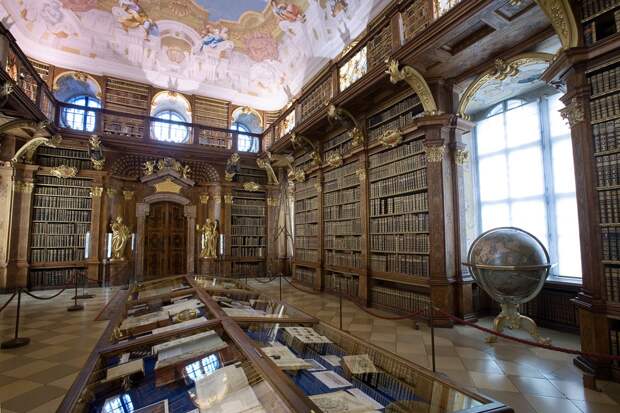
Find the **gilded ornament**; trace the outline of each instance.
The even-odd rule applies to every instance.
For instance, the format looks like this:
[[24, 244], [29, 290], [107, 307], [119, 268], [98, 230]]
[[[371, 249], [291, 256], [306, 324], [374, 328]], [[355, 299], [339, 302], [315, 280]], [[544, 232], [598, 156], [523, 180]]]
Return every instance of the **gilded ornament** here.
[[134, 191], [126, 190], [125, 191], [124, 189], [123, 194], [124, 199], [128, 201], [133, 199], [134, 197]]
[[571, 103], [564, 108], [560, 110], [561, 117], [566, 120], [571, 128], [585, 121], [585, 114], [584, 110], [582, 106], [576, 98], [572, 98]]
[[508, 63], [504, 60], [499, 58], [494, 61], [494, 70], [492, 75], [496, 80], [502, 81], [510, 77], [516, 77], [519, 73], [519, 69], [515, 63]]
[[424, 109], [425, 113], [434, 115], [440, 113], [437, 107], [435, 100], [427, 83], [423, 76], [415, 69], [409, 66], [405, 66], [401, 69], [399, 69], [399, 62], [391, 58], [387, 63], [389, 69], [385, 72], [390, 76], [390, 80], [394, 85], [400, 81], [405, 80], [416, 93]]
[[229, 194], [225, 195], [224, 196], [224, 200], [225, 204], [230, 205], [234, 204], [233, 203], [233, 196]]
[[260, 190], [260, 185], [254, 182], [247, 182], [243, 184], [243, 186], [244, 190], [252, 192], [255, 192]]
[[10, 96], [14, 91], [15, 90], [15, 86], [10, 82], [5, 82], [3, 86], [0, 89], [0, 97], [3, 98]]
[[216, 204], [220, 204], [222, 200], [220, 195], [216, 195], [213, 199], [214, 203]]
[[149, 176], [154, 174], [155, 170], [155, 162], [150, 160], [143, 163], [143, 172], [144, 176]]
[[439, 146], [426, 146], [424, 147], [426, 154], [427, 162], [432, 163], [437, 163], [442, 162], [445, 152], [445, 147], [446, 146], [443, 145]]
[[267, 175], [268, 180], [268, 184], [272, 185], [278, 185], [279, 181], [275, 173], [271, 164], [271, 154], [267, 151], [267, 158], [259, 158], [256, 160], [257, 166], [265, 171]]
[[306, 178], [306, 176], [305, 171], [299, 168], [295, 168], [293, 169], [289, 169], [288, 175], [287, 175], [290, 182], [296, 182], [301, 183], [305, 182]]
[[470, 158], [470, 154], [468, 150], [466, 149], [457, 149], [455, 152], [455, 160], [456, 164], [460, 165], [464, 165], [468, 162]]
[[322, 160], [318, 150], [314, 150], [311, 154], [312, 164], [314, 166], [321, 166], [322, 162]]
[[363, 145], [365, 139], [364, 135], [358, 127], [354, 127], [349, 133], [350, 138], [351, 136], [352, 143], [352, 147], [357, 147]]
[[201, 258], [210, 259], [217, 258], [217, 247], [219, 235], [218, 226], [218, 221], [213, 219], [207, 218], [204, 225], [196, 225], [196, 230], [201, 233], [201, 251], [200, 256]]
[[327, 166], [332, 167], [338, 167], [342, 165], [343, 163], [343, 158], [341, 154], [337, 152], [331, 152], [327, 159]]
[[93, 197], [101, 197], [103, 193], [103, 187], [92, 187], [90, 192], [90, 196]]
[[13, 127], [18, 128], [26, 128], [34, 130], [33, 137], [18, 150], [11, 160], [14, 164], [22, 160], [28, 163], [32, 163], [35, 153], [39, 146], [44, 145], [50, 147], [56, 147], [61, 143], [62, 139], [61, 135], [56, 134], [48, 138], [40, 135], [45, 127], [46, 123], [44, 122], [34, 123], [36, 122], [18, 120], [9, 122], [3, 125], [0, 129], [3, 133], [9, 132]]
[[173, 323], [179, 323], [187, 321], [194, 319], [198, 317], [198, 313], [196, 309], [185, 309], [173, 317]]
[[77, 168], [68, 166], [63, 164], [57, 167], [54, 167], [50, 169], [50, 175], [51, 175], [58, 178], [72, 178], [76, 176], [77, 176], [78, 170]]
[[356, 170], [356, 174], [360, 182], [365, 182], [367, 176], [366, 173], [365, 169], [361, 168]]
[[402, 134], [397, 130], [391, 129], [386, 131], [380, 136], [379, 141], [382, 145], [386, 147], [393, 148], [399, 145], [402, 141]]
[[321, 194], [322, 192], [322, 185], [319, 183], [315, 183], [314, 186], [315, 189], [318, 194]]
[[112, 260], [124, 260], [125, 250], [129, 239], [131, 235], [129, 227], [123, 223], [123, 219], [121, 216], [117, 216], [114, 222], [110, 225], [112, 232]]
[[577, 47], [579, 44], [579, 27], [576, 19], [572, 11], [571, 5], [568, 0], [536, 0], [540, 7], [547, 16], [561, 41], [563, 50], [573, 47]]
[[107, 188], [106, 191], [106, 195], [110, 198], [114, 198], [117, 194], [118, 193], [117, 189], [113, 188]]
[[200, 197], [200, 203], [207, 205], [210, 198], [210, 196], [208, 194], [201, 194]]
[[235, 152], [230, 157], [227, 161], [225, 168], [225, 181], [232, 182], [236, 174], [240, 173], [240, 158], [239, 154]]
[[349, 128], [353, 124], [353, 128], [349, 131], [349, 136], [352, 140], [352, 147], [356, 147], [362, 145], [365, 141], [365, 137], [361, 127], [354, 116], [346, 109], [337, 107], [333, 104], [328, 104], [327, 116], [330, 123], [336, 122], [339, 123], [344, 127]]
[[34, 186], [33, 182], [29, 182], [15, 181], [14, 187], [14, 191], [20, 193], [26, 193], [24, 194], [32, 193]]
[[274, 197], [269, 197], [268, 199], [267, 197], [267, 202], [268, 206], [273, 207], [274, 207], [278, 206], [279, 202], [279, 199]]

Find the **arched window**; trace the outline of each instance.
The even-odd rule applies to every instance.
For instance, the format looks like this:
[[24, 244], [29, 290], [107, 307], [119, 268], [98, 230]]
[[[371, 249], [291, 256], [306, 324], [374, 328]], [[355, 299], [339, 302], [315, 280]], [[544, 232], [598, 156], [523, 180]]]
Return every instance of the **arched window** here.
[[250, 133], [250, 129], [242, 123], [238, 122], [234, 122], [232, 125], [232, 130], [239, 132], [237, 138], [238, 151], [245, 152], [250, 152], [257, 153], [259, 150], [259, 141], [258, 137], [249, 136], [247, 133]]
[[171, 122], [186, 122], [186, 119], [182, 115], [175, 111], [171, 110], [164, 110], [157, 113], [154, 117], [163, 121], [154, 121], [152, 124], [153, 135], [156, 140], [168, 142], [181, 143], [187, 142], [189, 136], [188, 129], [185, 125], [181, 125]]
[[85, 108], [101, 108], [101, 104], [99, 100], [91, 96], [85, 95], [80, 95], [72, 98], [66, 102], [72, 105], [79, 106], [84, 108], [69, 107], [65, 107], [62, 112], [62, 118], [63, 126], [76, 130], [91, 132], [95, 130], [96, 122], [96, 112]]

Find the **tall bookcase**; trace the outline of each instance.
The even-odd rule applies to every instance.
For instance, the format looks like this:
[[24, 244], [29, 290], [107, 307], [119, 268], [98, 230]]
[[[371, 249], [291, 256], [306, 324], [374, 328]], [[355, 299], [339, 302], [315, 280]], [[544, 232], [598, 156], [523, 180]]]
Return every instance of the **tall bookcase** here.
[[295, 262], [294, 277], [301, 282], [313, 286], [321, 287], [318, 278], [320, 278], [320, 273], [317, 269], [320, 265], [320, 201], [320, 179], [318, 175], [314, 175], [302, 183], [295, 183], [294, 232], [294, 252]]
[[620, 32], [620, 0], [583, 0], [581, 3], [582, 22], [584, 26], [584, 42], [589, 46]]
[[42, 166], [51, 167], [56, 167], [64, 165], [77, 168], [78, 170], [87, 169], [92, 169], [92, 164], [89, 156], [88, 151], [83, 150], [42, 146], [37, 151], [37, 164]]
[[49, 175], [41, 174], [36, 176], [33, 197], [33, 205], [30, 242], [30, 268], [28, 284], [30, 288], [53, 288], [66, 285], [71, 282], [72, 275], [79, 270], [85, 270], [86, 266], [85, 258], [86, 238], [91, 226], [91, 180], [84, 178], [59, 178]]
[[[150, 86], [141, 83], [112, 78], [107, 78], [105, 85], [105, 108], [116, 112], [142, 116], [149, 115], [150, 101]], [[132, 138], [143, 138], [145, 134], [143, 118], [139, 117], [134, 118], [132, 117], [108, 114], [104, 114], [103, 119], [103, 133], [125, 136]]]
[[233, 189], [233, 202], [231, 214], [231, 242], [232, 272], [233, 276], [247, 275], [252, 276], [263, 276], [265, 272], [265, 265], [267, 254], [267, 211], [266, 194], [264, 190], [252, 192], [241, 189]]

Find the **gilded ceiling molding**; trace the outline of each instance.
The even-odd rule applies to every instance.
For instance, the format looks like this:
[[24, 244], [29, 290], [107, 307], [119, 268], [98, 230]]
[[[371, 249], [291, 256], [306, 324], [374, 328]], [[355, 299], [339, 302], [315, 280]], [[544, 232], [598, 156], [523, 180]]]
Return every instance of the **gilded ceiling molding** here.
[[399, 69], [399, 62], [395, 60], [391, 59], [388, 62], [388, 70], [385, 72], [390, 75], [390, 81], [395, 84], [404, 79], [416, 93], [420, 100], [426, 114], [433, 115], [438, 114], [439, 112], [436, 102], [426, 81], [422, 75], [415, 69], [409, 66], [405, 66], [401, 69]]
[[513, 77], [519, 74], [519, 67], [528, 64], [540, 62], [549, 63], [555, 58], [552, 54], [535, 52], [517, 55], [506, 60], [500, 59], [496, 59], [493, 66], [481, 74], [477, 79], [472, 82], [462, 95], [457, 112], [458, 116], [467, 119], [468, 115], [466, 114], [467, 108], [472, 99], [481, 88], [488, 82], [494, 80], [504, 80], [510, 77]]
[[536, 0], [536, 1], [543, 11], [546, 14], [559, 37], [562, 44], [562, 48], [566, 49], [579, 46], [579, 27], [568, 0]]

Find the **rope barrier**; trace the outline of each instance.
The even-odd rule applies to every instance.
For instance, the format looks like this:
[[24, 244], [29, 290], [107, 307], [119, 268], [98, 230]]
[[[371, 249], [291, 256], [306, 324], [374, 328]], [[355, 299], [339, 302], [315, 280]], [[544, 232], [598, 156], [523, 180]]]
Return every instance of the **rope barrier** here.
[[14, 298], [17, 294], [17, 292], [14, 292], [12, 295], [2, 307], [0, 307], [0, 312], [2, 312]]
[[58, 296], [63, 293], [66, 289], [63, 289], [58, 292], [58, 293], [53, 295], [49, 297], [40, 297], [35, 295], [28, 291], [24, 289], [23, 292], [33, 298], [40, 300], [50, 300], [57, 297]]
[[278, 276], [273, 276], [273, 277], [266, 281], [261, 281], [258, 277], [253, 279], [255, 280], [255, 281], [261, 284], [267, 284], [273, 282], [276, 278], [277, 280]]
[[433, 306], [434, 310], [447, 317], [457, 323], [469, 326], [490, 334], [512, 341], [540, 348], [575, 355], [579, 355], [590, 358], [611, 360], [612, 361], [620, 361], [620, 356], [614, 355], [585, 352], [551, 345], [547, 345], [497, 332], [493, 330], [465, 320], [463, 320], [438, 308]]
[[281, 277], [285, 280], [293, 287], [298, 290], [312, 295], [321, 295], [321, 293], [305, 289], [295, 285], [289, 280], [285, 277]]
[[418, 311], [401, 316], [395, 316], [393, 317], [380, 315], [373, 312], [363, 306], [354, 300], [348, 300], [353, 303], [359, 308], [370, 315], [380, 319], [394, 321], [404, 320], [407, 319], [411, 319], [414, 321], [421, 319], [426, 321], [429, 318], [425, 317], [417, 317], [424, 313], [424, 310], [418, 310]]

